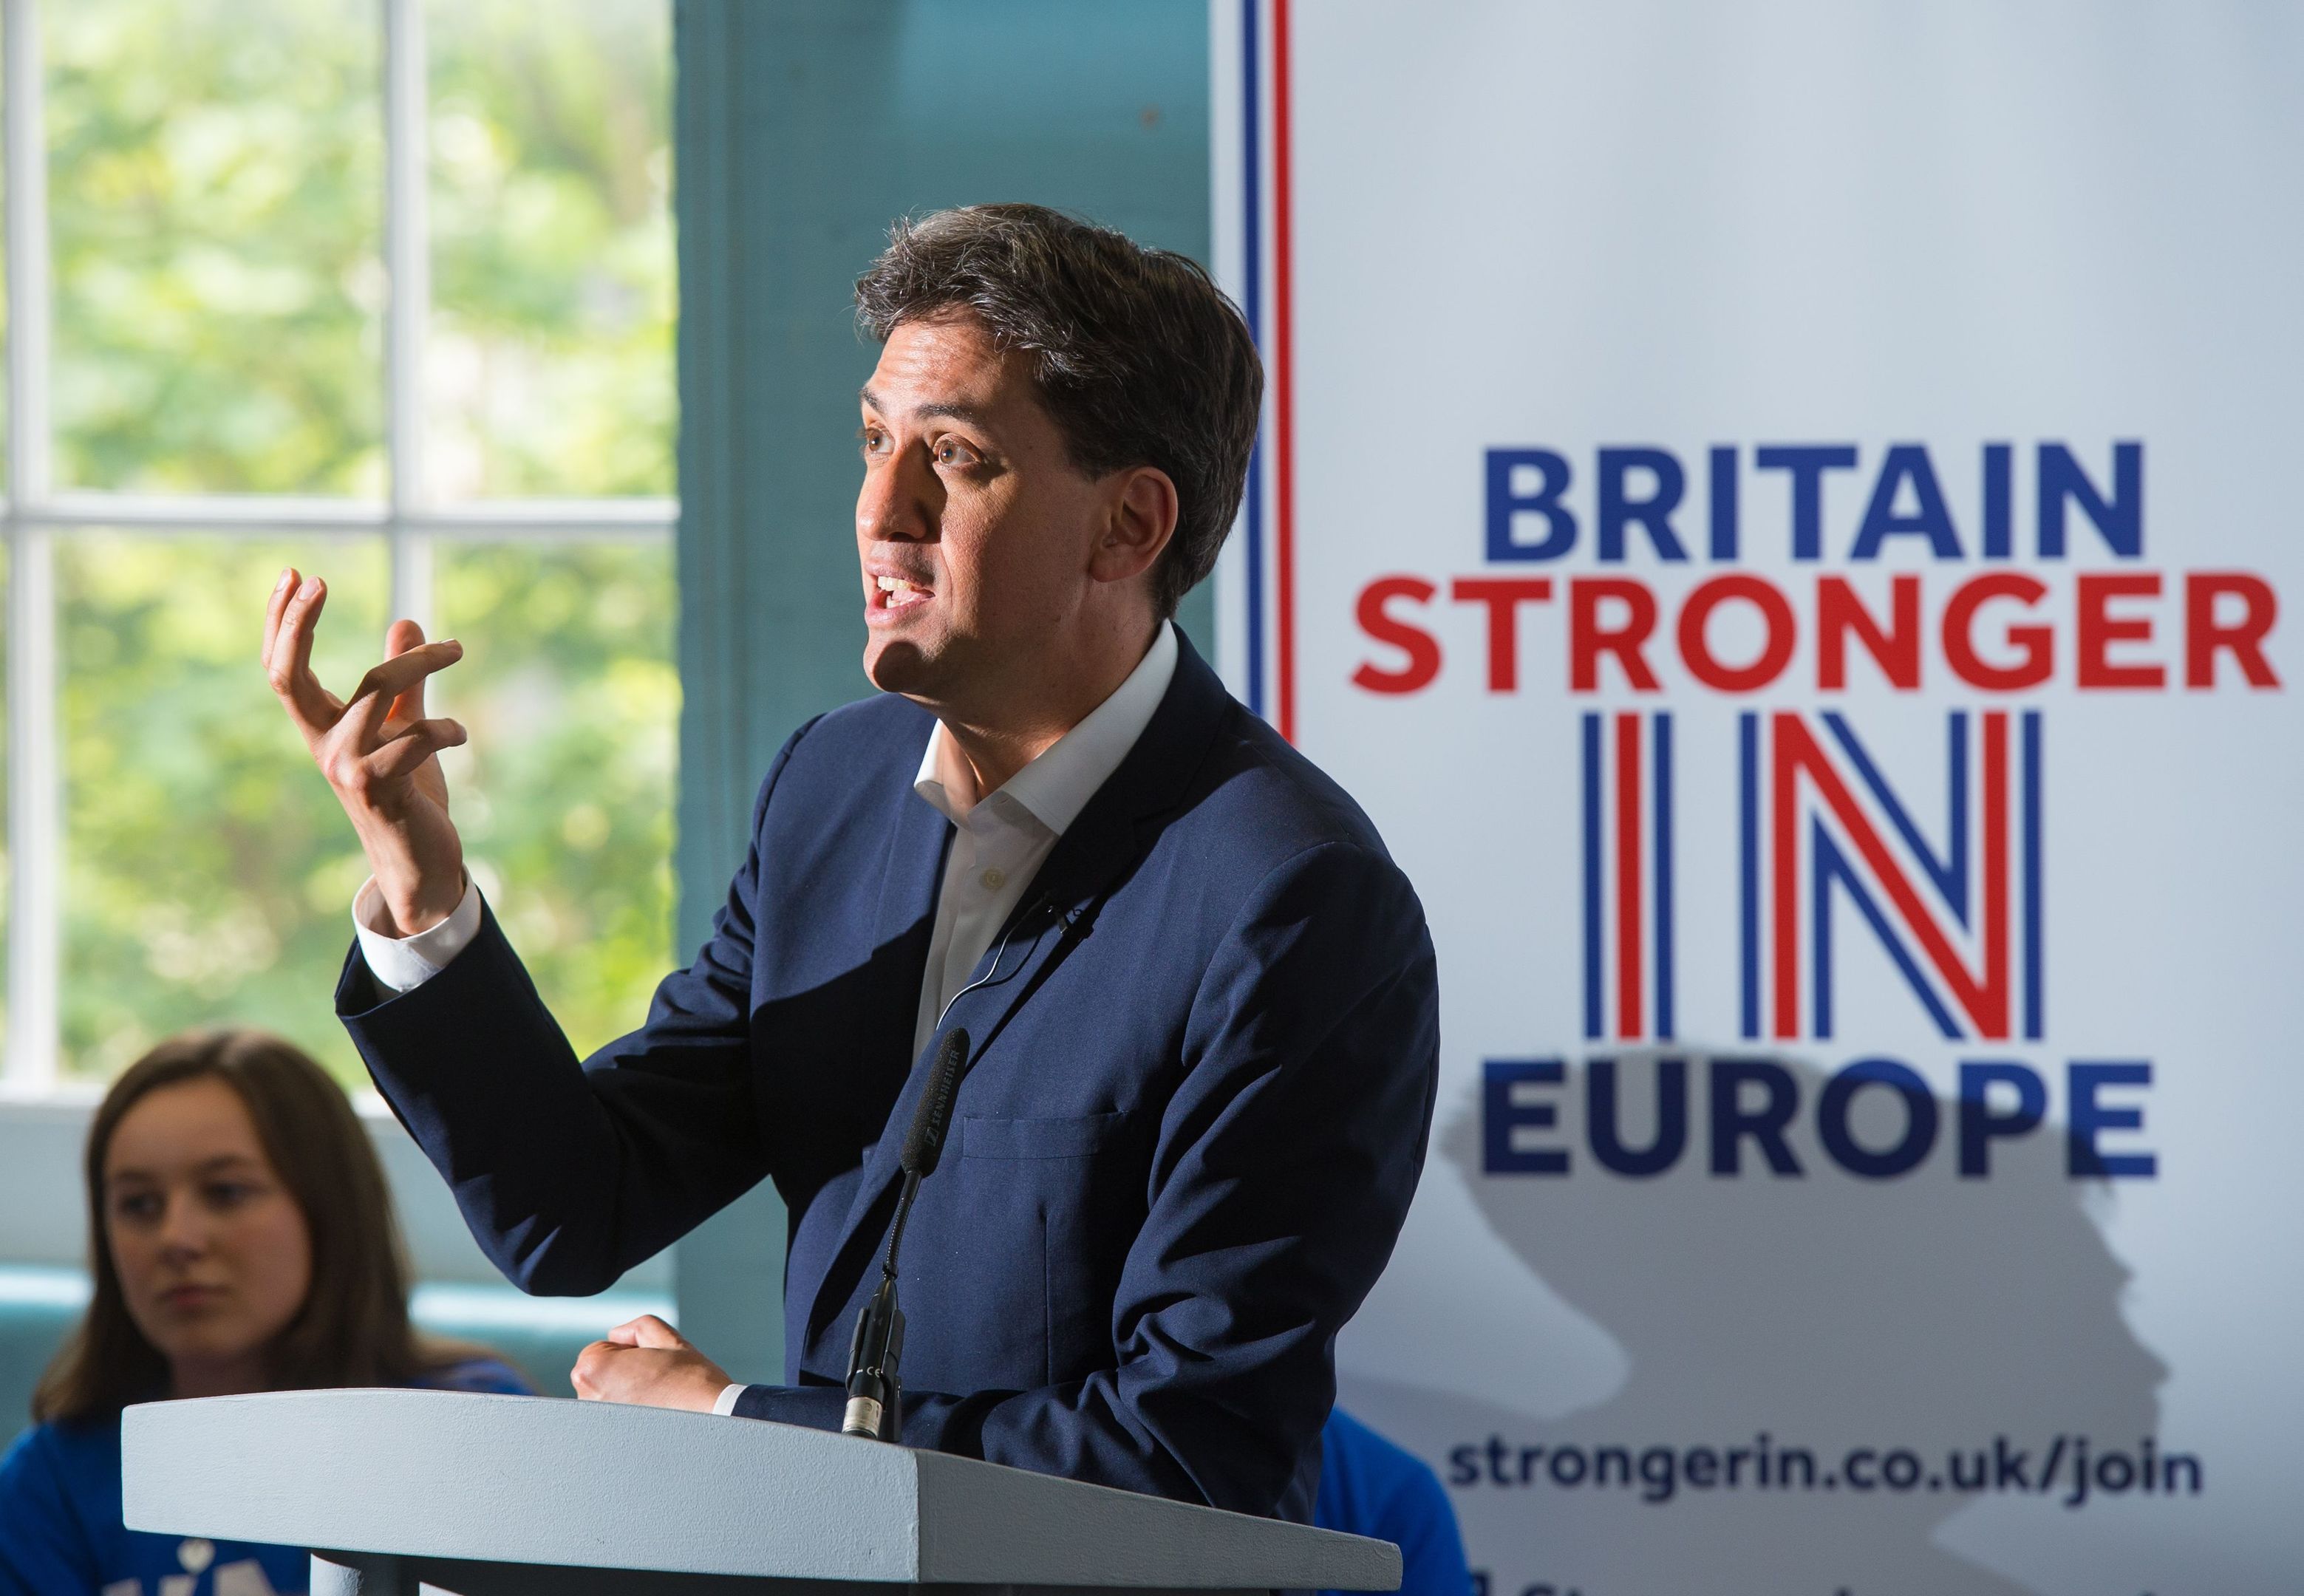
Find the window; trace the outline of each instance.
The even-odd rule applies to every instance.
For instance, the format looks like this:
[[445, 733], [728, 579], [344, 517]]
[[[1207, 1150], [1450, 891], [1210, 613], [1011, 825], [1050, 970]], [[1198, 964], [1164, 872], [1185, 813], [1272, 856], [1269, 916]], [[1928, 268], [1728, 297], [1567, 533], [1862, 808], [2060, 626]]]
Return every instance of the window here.
[[330, 579], [316, 667], [341, 692], [378, 655], [385, 621], [404, 613], [467, 645], [431, 702], [468, 723], [472, 742], [444, 759], [471, 868], [580, 1050], [634, 1024], [672, 952], [670, 862], [675, 723], [669, 0], [588, 0], [540, 9], [525, 0], [4, 0], [5, 202], [4, 595], [4, 1034], [0, 1093], [32, 1094], [97, 1085], [166, 1034], [191, 1025], [257, 1024], [305, 1044], [349, 1083], [363, 1079], [330, 1006], [363, 862], [348, 826], [265, 684], [256, 658], [264, 602], [284, 563]]

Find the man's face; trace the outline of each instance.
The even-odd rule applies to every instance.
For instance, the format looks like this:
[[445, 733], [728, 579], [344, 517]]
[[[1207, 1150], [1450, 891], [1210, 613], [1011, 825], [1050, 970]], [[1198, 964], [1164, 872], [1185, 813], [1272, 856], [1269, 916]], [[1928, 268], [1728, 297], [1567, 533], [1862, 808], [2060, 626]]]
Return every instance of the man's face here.
[[875, 685], [939, 709], [975, 712], [988, 695], [1032, 692], [1038, 673], [1063, 659], [1063, 640], [1089, 594], [1091, 560], [1110, 507], [1099, 484], [1072, 465], [1056, 426], [1041, 406], [1023, 361], [1000, 352], [972, 318], [901, 322], [890, 334], [861, 399], [863, 472], [856, 519], [868, 635], [863, 665]]

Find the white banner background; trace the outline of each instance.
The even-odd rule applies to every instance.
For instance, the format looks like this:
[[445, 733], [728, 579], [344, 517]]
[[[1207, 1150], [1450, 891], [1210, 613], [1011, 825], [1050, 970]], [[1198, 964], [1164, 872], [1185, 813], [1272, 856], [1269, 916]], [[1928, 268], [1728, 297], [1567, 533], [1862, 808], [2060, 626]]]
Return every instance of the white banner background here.
[[[1396, 4], [1345, 0], [1214, 0], [1216, 240], [1226, 283], [1252, 308], [1276, 383], [1254, 507], [1219, 575], [1224, 666], [1236, 690], [1280, 719], [1282, 631], [1293, 646], [1286, 716], [1298, 743], [1366, 806], [1425, 899], [1441, 957], [1442, 1100], [1424, 1186], [1390, 1272], [1340, 1346], [1344, 1401], [1442, 1472], [1491, 1592], [2292, 1592], [2304, 1586], [2300, 1468], [2304, 979], [2304, 763], [2291, 628], [2264, 646], [2283, 688], [2184, 688], [2185, 572], [2249, 570], [2283, 596], [2304, 591], [2298, 483], [2304, 361], [2304, 13], [2259, 5]], [[1844, 899], [1834, 921], [1836, 1035], [1771, 1043], [1739, 1034], [1736, 736], [1741, 712], [1842, 710], [1927, 835], [1944, 840], [1946, 714], [2038, 711], [2044, 728], [2045, 1035], [1948, 1042]], [[1673, 712], [1676, 1040], [1586, 1040], [1580, 726], [1592, 709]], [[1837, 1472], [1850, 1449], [1909, 1448], [1927, 1465], [2007, 1439], [2036, 1477], [2054, 1439], [2197, 1457], [2199, 1490], [1940, 1490], [1608, 1488], [1517, 1478], [1520, 1448], [1755, 1447], [1761, 1432]], [[1856, 1058], [1902, 1060], [1945, 1102], [1934, 1153], [1907, 1175], [1859, 1179], [1819, 1149], [1815, 1108], [1824, 1078]], [[1681, 595], [1730, 570], [1767, 578], [1792, 601], [1800, 646], [1781, 678], [1747, 695], [1698, 685], [1673, 644]], [[1987, 611], [1982, 652], [2018, 618], [2054, 628], [2053, 679], [2026, 691], [1983, 692], [1949, 671], [1938, 632], [1950, 593], [1993, 568], [2049, 584], [2036, 617]], [[1707, 1059], [1778, 1056], [1799, 1082], [1798, 1178], [1707, 1171]], [[1845, 692], [1818, 688], [1817, 579], [1844, 576], [1879, 615], [1897, 572], [1922, 580], [1922, 687], [1897, 693], [1859, 646]], [[1570, 690], [1567, 583], [1630, 577], [1658, 595], [1657, 692]], [[2037, 443], [2059, 441], [2107, 493], [2115, 441], [2143, 444], [2142, 555], [2125, 560], [2075, 511], [2067, 559], [2041, 559], [2032, 499]], [[1483, 460], [1492, 447], [1555, 450], [1572, 467], [1576, 547], [1549, 562], [1487, 559]], [[1657, 1055], [1690, 1059], [1688, 1153], [1653, 1180], [1597, 1169], [1583, 1128], [1587, 1060], [1626, 1059], [1626, 1138], [1646, 1139]], [[2153, 638], [2112, 656], [2168, 665], [2164, 690], [2082, 691], [2076, 684], [2078, 572], [2160, 572]], [[1636, 526], [1620, 565], [1595, 554], [1596, 449], [1662, 447], [1688, 469], [1675, 564]], [[2153, 1179], [2073, 1180], [2064, 1168], [2069, 1060], [2149, 1060], [2152, 1085], [2103, 1094], [2145, 1117], [2102, 1146], [2157, 1158]], [[1562, 1059], [1557, 1127], [1512, 1142], [1569, 1151], [1565, 1176], [1486, 1172], [1483, 1060]], [[1960, 1063], [2020, 1060], [2047, 1085], [2049, 1124], [1996, 1144], [1990, 1178], [1961, 1179], [1952, 1153]], [[1854, 562], [1850, 545], [1890, 444], [1926, 446], [1963, 550], [1951, 561], [1910, 534]], [[1438, 643], [1441, 671], [1415, 692], [1371, 693], [1353, 676], [1404, 661], [1355, 619], [1368, 583], [1402, 573], [1438, 590], [1392, 610]], [[1852, 443], [1859, 464], [1824, 480], [1821, 560], [1792, 560], [1787, 474], [1755, 469], [1756, 446]], [[1517, 690], [1489, 690], [1484, 607], [1448, 599], [1462, 576], [1552, 578], [1553, 599], [1520, 609]], [[2013, 444], [2012, 560], [1979, 561], [1982, 445]], [[1707, 450], [1739, 449], [1740, 557], [1708, 558]], [[1893, 1142], [1900, 1119], [1876, 1090], [1854, 1119], [1859, 1141]], [[1757, 632], [1724, 613], [1711, 634], [1723, 657], [1750, 658]]]

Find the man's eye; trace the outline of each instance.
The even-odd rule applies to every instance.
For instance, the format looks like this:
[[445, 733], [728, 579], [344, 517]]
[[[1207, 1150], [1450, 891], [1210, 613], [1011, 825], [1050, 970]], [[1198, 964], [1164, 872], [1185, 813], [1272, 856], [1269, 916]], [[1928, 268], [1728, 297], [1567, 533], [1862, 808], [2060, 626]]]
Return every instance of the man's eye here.
[[938, 441], [934, 456], [940, 464], [961, 466], [972, 465], [978, 462], [980, 457], [966, 444], [955, 439], [947, 438]]
[[887, 452], [887, 435], [879, 429], [867, 426], [860, 431], [860, 448], [866, 458], [874, 458]]

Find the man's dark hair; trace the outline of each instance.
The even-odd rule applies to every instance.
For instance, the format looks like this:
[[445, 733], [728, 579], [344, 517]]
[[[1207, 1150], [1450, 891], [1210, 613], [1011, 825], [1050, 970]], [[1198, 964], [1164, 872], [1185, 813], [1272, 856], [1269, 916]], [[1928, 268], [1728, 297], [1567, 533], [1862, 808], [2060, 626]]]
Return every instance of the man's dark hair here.
[[1063, 435], [1074, 466], [1094, 477], [1139, 464], [1156, 467], [1171, 477], [1179, 497], [1178, 525], [1151, 578], [1155, 604], [1163, 619], [1173, 615], [1184, 594], [1210, 573], [1239, 506], [1261, 404], [1263, 376], [1256, 348], [1240, 312], [1198, 264], [1182, 255], [1139, 245], [1122, 234], [1033, 204], [962, 207], [894, 224], [887, 248], [855, 285], [859, 323], [882, 342], [900, 322], [961, 313], [981, 323], [998, 347], [1028, 354], [1041, 401]]

